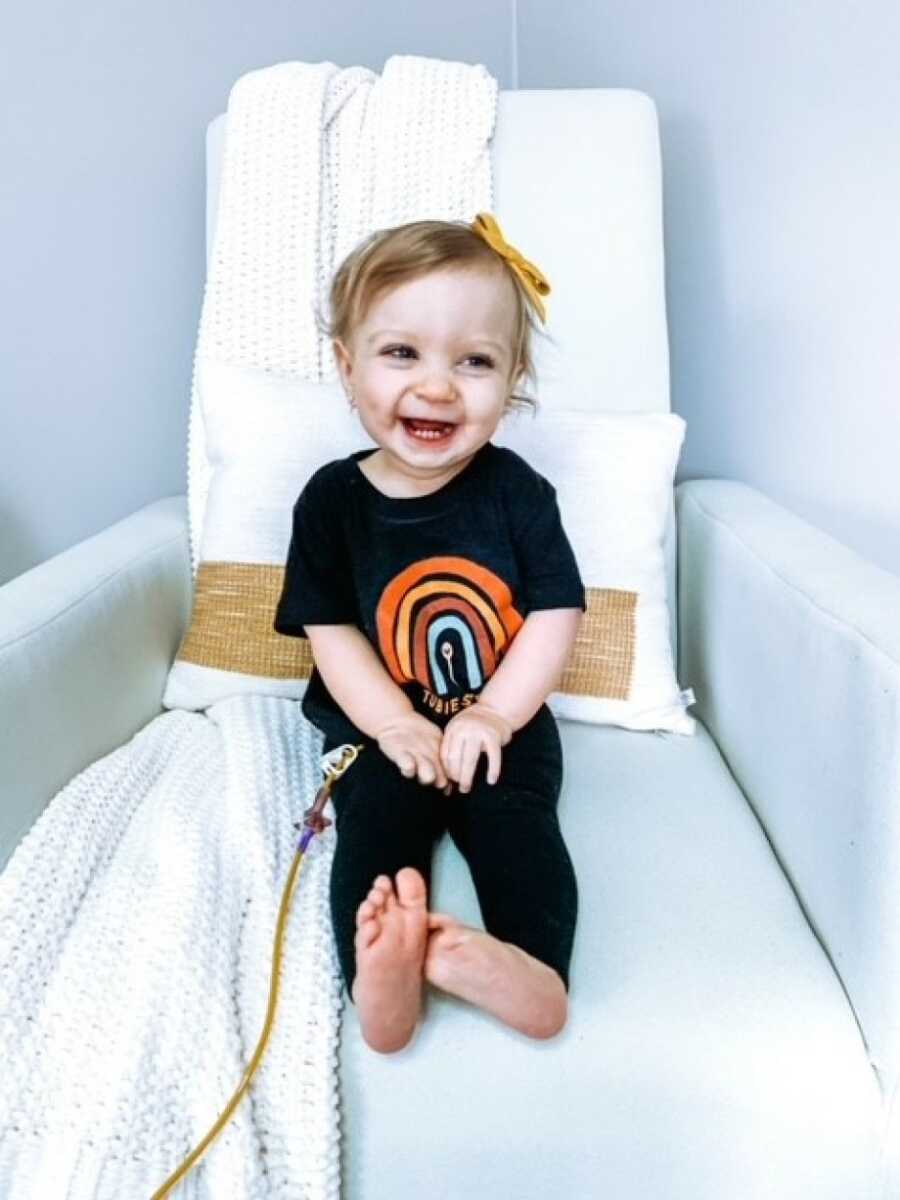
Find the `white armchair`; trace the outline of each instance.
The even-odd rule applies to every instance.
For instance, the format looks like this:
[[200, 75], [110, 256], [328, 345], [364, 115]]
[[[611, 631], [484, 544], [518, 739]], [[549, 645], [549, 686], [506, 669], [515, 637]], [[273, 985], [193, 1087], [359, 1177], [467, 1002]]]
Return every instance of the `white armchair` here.
[[[676, 488], [678, 680], [696, 693], [697, 736], [656, 735], [561, 721], [567, 765], [559, 815], [579, 879], [580, 909], [573, 962], [570, 1021], [558, 1039], [534, 1044], [447, 997], [432, 994], [424, 1026], [406, 1052], [382, 1058], [363, 1045], [352, 1006], [345, 1008], [341, 1052], [345, 1195], [351, 1200], [492, 1196], [684, 1200], [882, 1200], [900, 1195], [896, 1101], [900, 1046], [900, 828], [900, 582], [742, 483], [696, 479]], [[158, 501], [0, 588], [0, 759], [3, 769], [0, 845], [3, 862], [54, 794], [84, 767], [123, 743], [159, 713], [166, 675], [188, 619], [192, 593], [185, 496]], [[539, 93], [502, 93], [507, 123], [528, 122], [528, 155], [564, 135], [574, 143], [598, 120], [590, 91], [555, 93], [545, 110]], [[445, 838], [434, 862], [434, 906], [480, 925], [475, 895], [455, 848]], [[616, 92], [617, 106], [629, 95], [649, 154], [647, 229], [661, 240], [656, 112], [644, 96]], [[513, 138], [498, 142], [498, 195], [512, 194]], [[650, 340], [665, 333], [660, 242]], [[532, 180], [530, 200], [540, 221], [541, 182]]]

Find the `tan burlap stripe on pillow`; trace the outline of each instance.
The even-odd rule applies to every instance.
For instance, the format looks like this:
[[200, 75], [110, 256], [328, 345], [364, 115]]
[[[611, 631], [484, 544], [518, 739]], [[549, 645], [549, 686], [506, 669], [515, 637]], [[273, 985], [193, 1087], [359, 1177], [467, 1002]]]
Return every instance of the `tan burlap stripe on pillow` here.
[[313, 664], [308, 639], [277, 634], [273, 628], [274, 613], [281, 594], [284, 575], [284, 565], [274, 565], [219, 562], [200, 562], [196, 576], [192, 617], [177, 658], [203, 666], [265, 678], [304, 679], [309, 677]]
[[[191, 621], [178, 653], [177, 659], [212, 668], [265, 678], [308, 679], [313, 665], [308, 640], [277, 634], [271, 625], [283, 585], [284, 566], [203, 561], [198, 568]], [[568, 694], [627, 700], [633, 674], [637, 593], [615, 589], [586, 588], [587, 610], [583, 617], [573, 653], [559, 690]]]
[[562, 679], [559, 691], [565, 694], [590, 696], [605, 699], [625, 700], [629, 698], [635, 660], [635, 613], [638, 596], [635, 592], [616, 589], [585, 587], [587, 609], [583, 616], [571, 658]]

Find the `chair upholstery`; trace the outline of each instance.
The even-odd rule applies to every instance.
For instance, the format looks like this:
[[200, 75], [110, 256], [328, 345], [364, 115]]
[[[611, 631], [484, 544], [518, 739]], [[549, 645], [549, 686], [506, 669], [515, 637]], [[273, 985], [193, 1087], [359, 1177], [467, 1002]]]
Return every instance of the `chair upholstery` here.
[[900, 841], [900, 581], [745, 485], [706, 479], [679, 489], [680, 607], [685, 632], [680, 669], [695, 687], [705, 720], [762, 823], [815, 931], [844, 985], [859, 1020], [871, 1062], [888, 1096], [895, 1091], [900, 1067], [900, 874], [898, 860]]
[[191, 577], [187, 548], [186, 498], [178, 495], [154, 503], [0, 587], [0, 755], [3, 802], [0, 806], [0, 868], [50, 799], [81, 769], [126, 741], [162, 710], [161, 693], [190, 611]]

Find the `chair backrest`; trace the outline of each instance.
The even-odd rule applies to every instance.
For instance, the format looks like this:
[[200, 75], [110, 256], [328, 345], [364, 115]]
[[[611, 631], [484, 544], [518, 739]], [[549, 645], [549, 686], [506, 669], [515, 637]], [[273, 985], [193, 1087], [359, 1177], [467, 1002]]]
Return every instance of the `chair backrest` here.
[[[500, 91], [492, 152], [495, 211], [507, 237], [543, 270], [552, 284], [546, 331], [554, 343], [538, 337], [535, 348], [539, 403], [549, 416], [554, 409], [632, 412], [669, 412], [669, 370], [664, 271], [661, 160], [656, 108], [649, 96], [629, 89], [579, 89]], [[223, 113], [209, 124], [207, 136], [207, 259], [213, 244], [226, 117]], [[677, 663], [674, 506], [671, 505], [665, 545], [672, 644]]]

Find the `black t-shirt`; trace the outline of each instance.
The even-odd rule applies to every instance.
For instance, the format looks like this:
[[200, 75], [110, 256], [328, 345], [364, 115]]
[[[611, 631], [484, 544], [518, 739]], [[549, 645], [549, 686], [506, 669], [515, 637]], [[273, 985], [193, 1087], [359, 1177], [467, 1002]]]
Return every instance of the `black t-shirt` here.
[[[471, 704], [496, 669], [528, 613], [541, 609], [586, 607], [584, 588], [570, 543], [562, 526], [554, 487], [514, 451], [487, 443], [478, 450], [465, 468], [434, 493], [414, 498], [390, 498], [378, 490], [357, 465], [377, 448], [364, 449], [323, 466], [312, 475], [296, 501], [284, 582], [274, 621], [276, 632], [305, 638], [304, 625], [351, 624], [364, 632], [391, 678], [407, 693], [415, 709], [443, 727], [455, 713]], [[302, 700], [302, 712], [319, 728], [338, 741], [357, 740], [360, 732], [339, 708], [315, 667]]]

